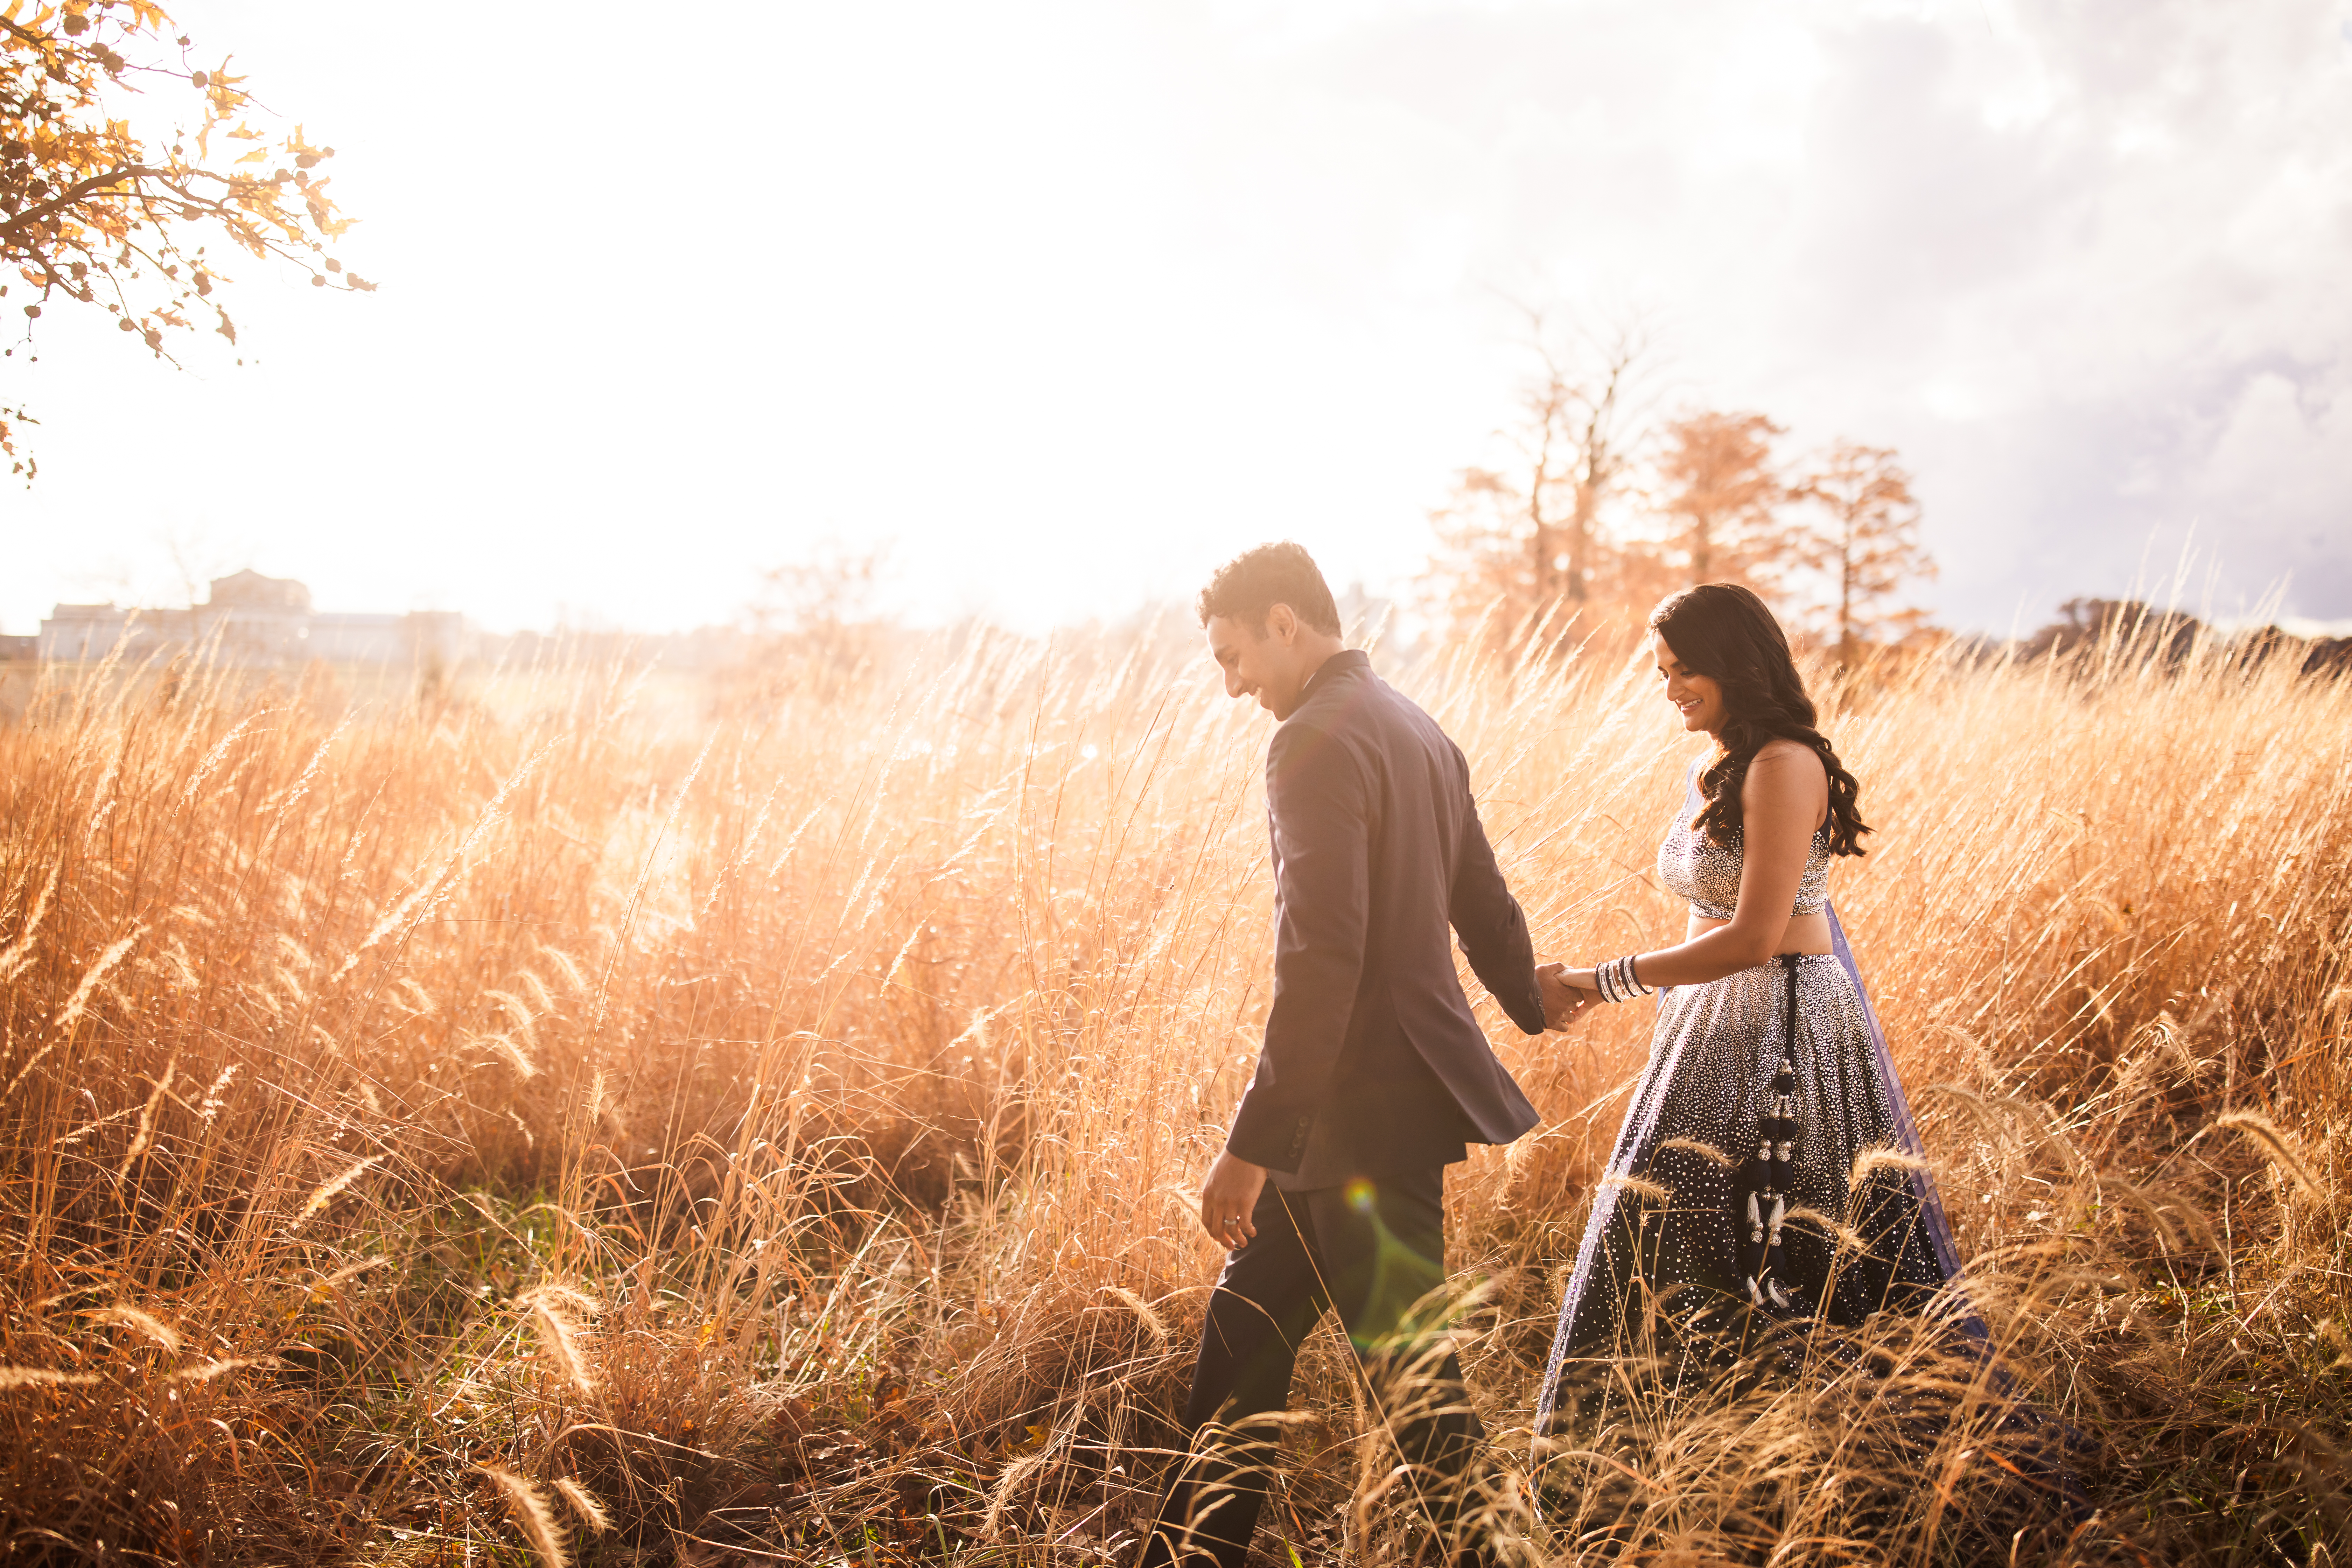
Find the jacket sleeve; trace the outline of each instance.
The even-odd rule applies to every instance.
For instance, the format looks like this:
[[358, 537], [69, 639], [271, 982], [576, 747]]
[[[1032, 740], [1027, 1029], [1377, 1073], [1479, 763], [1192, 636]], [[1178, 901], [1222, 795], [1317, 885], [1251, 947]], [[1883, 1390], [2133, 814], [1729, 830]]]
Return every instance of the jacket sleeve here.
[[1226, 1148], [1239, 1158], [1276, 1171], [1295, 1172], [1303, 1159], [1309, 1130], [1328, 1092], [1363, 969], [1368, 918], [1371, 793], [1360, 764], [1343, 743], [1322, 731], [1287, 725], [1276, 732], [1267, 752], [1267, 790], [1277, 867], [1274, 994], [1255, 1074], [1235, 1114]]
[[[1544, 1032], [1545, 1016], [1536, 975], [1531, 937], [1521, 909], [1507, 886], [1473, 802], [1465, 799], [1466, 818], [1451, 892], [1450, 918], [1475, 973], [1520, 1029], [1530, 1036]], [[1467, 766], [1456, 752], [1465, 798], [1468, 795]]]

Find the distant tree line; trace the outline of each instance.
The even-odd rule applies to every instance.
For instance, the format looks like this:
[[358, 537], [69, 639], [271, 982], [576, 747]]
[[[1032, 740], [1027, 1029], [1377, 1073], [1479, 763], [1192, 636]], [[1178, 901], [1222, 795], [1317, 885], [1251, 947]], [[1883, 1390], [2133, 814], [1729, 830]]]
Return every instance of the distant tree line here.
[[1451, 637], [1476, 637], [1496, 650], [1534, 647], [1560, 637], [1637, 626], [1652, 605], [1675, 588], [1703, 582], [1738, 582], [1757, 590], [1793, 625], [1852, 660], [1871, 646], [1906, 641], [1926, 627], [1926, 612], [1907, 602], [1906, 590], [1937, 572], [1920, 539], [1921, 509], [1895, 450], [1842, 439], [1821, 450], [1790, 454], [1780, 447], [1787, 428], [1763, 413], [1687, 406], [1659, 416], [1645, 390], [1657, 357], [1648, 339], [1632, 328], [1562, 349], [1545, 340], [1538, 321], [1529, 338], [1538, 369], [1519, 389], [1515, 417], [1499, 434], [1507, 457], [1498, 464], [1464, 468], [1432, 520], [1440, 542], [1429, 571], [1431, 609]]
[[2083, 597], [2064, 601], [2056, 619], [2009, 649], [1987, 642], [1986, 652], [2007, 652], [2026, 661], [2086, 655], [2108, 648], [2133, 663], [2154, 663], [2176, 668], [2189, 663], [2200, 647], [2218, 648], [2233, 663], [2249, 669], [2285, 659], [2307, 675], [2325, 676], [2352, 671], [2352, 637], [2303, 637], [2273, 626], [2225, 632], [2185, 612], [2133, 599]]

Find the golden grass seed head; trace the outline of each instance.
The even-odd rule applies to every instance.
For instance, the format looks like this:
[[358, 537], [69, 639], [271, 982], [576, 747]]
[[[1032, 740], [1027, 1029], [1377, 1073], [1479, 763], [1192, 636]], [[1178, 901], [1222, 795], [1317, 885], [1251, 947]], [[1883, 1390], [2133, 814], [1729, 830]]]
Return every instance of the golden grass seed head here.
[[569, 1560], [561, 1530], [544, 1495], [530, 1481], [499, 1466], [482, 1464], [475, 1467], [494, 1483], [506, 1506], [510, 1518], [524, 1535], [543, 1568], [569, 1568]]
[[551, 1484], [583, 1524], [594, 1534], [607, 1533], [612, 1528], [612, 1521], [604, 1507], [586, 1487], [571, 1477], [558, 1477]]

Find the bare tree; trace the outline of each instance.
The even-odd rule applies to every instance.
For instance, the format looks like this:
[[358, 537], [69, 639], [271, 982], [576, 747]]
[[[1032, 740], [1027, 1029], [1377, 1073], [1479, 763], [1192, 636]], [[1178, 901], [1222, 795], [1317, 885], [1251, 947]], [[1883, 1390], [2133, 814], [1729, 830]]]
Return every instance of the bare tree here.
[[1926, 620], [1925, 610], [1896, 605], [1895, 599], [1907, 581], [1934, 578], [1939, 570], [1919, 540], [1920, 508], [1911, 490], [1911, 476], [1895, 462], [1896, 452], [1843, 440], [1816, 460], [1791, 495], [1816, 504], [1818, 521], [1804, 546], [1804, 563], [1827, 574], [1836, 592], [1835, 631], [1841, 659], [1852, 660], [1863, 641], [1893, 634], [1899, 637], [1917, 629]]
[[790, 687], [807, 687], [828, 698], [853, 689], [869, 675], [888, 637], [890, 624], [877, 609], [875, 599], [888, 577], [889, 545], [856, 552], [835, 541], [826, 541], [800, 560], [781, 564], [762, 574], [761, 594], [746, 612], [753, 655], [743, 696], [758, 696]]
[[1528, 344], [1538, 359], [1538, 371], [1520, 390], [1518, 419], [1501, 432], [1514, 458], [1499, 468], [1464, 468], [1446, 503], [1432, 514], [1442, 547], [1435, 567], [1447, 617], [1458, 629], [1484, 620], [1498, 645], [1515, 641], [1558, 614], [1591, 610], [1614, 544], [1603, 526], [1603, 505], [1621, 481], [1638, 439], [1636, 387], [1653, 353], [1647, 336], [1636, 327], [1621, 327], [1603, 340], [1584, 339], [1565, 352], [1546, 336], [1540, 317], [1530, 311]]
[[1581, 383], [1563, 377], [1549, 354], [1545, 360], [1549, 383], [1560, 389], [1561, 414], [1570, 437], [1570, 511], [1565, 538], [1563, 595], [1580, 608], [1591, 601], [1598, 543], [1597, 531], [1600, 505], [1622, 477], [1634, 442], [1627, 416], [1632, 383], [1649, 349], [1646, 336], [1633, 329], [1620, 329], [1606, 344], [1597, 345], [1593, 364]]
[[1684, 559], [1689, 584], [1730, 579], [1755, 587], [1777, 579], [1787, 563], [1790, 540], [1776, 511], [1789, 492], [1776, 468], [1771, 443], [1787, 430], [1763, 414], [1701, 411], [1686, 415], [1666, 426], [1664, 450], [1658, 463], [1658, 478], [1664, 489], [1662, 510], [1674, 530], [1669, 541]]

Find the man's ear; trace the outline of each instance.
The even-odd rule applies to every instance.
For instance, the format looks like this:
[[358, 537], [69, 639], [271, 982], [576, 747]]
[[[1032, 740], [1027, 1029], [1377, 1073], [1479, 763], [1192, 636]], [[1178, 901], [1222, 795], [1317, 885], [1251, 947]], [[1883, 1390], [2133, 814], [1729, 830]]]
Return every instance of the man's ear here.
[[1266, 623], [1268, 634], [1278, 638], [1286, 648], [1294, 643], [1299, 623], [1294, 610], [1286, 604], [1277, 603], [1269, 607]]

